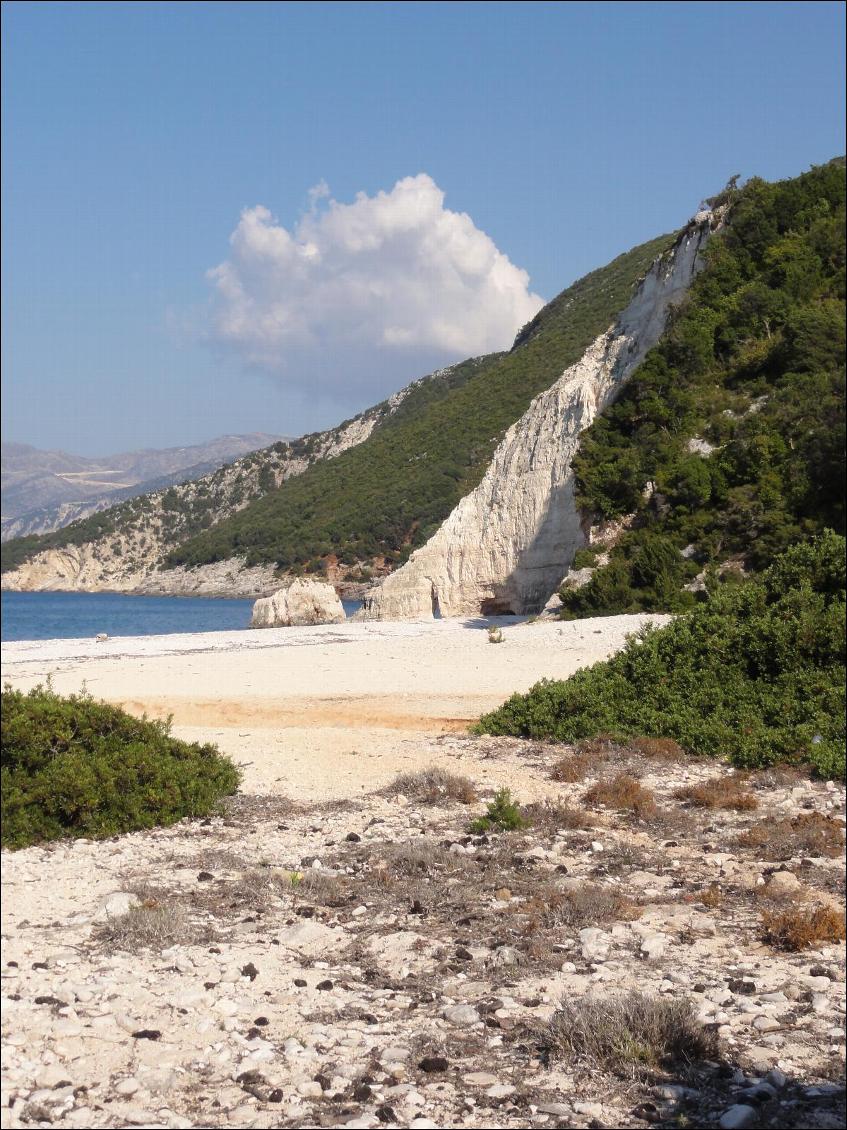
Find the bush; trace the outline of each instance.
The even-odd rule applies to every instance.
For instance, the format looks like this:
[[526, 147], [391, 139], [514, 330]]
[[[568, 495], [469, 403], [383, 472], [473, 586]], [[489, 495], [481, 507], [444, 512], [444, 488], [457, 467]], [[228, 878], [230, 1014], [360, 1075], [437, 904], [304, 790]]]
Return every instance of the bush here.
[[159, 825], [169, 825], [185, 817], [208, 815], [221, 797], [236, 792], [240, 777], [239, 770], [212, 745], [189, 744], [170, 737], [168, 723], [133, 718], [118, 708], [82, 695], [64, 698], [41, 686], [25, 694], [7, 687], [2, 697], [2, 846], [16, 849], [47, 840], [84, 837], [98, 838]]
[[638, 820], [650, 820], [657, 816], [657, 807], [652, 792], [640, 784], [636, 779], [625, 773], [621, 773], [610, 779], [600, 781], [588, 789], [583, 799], [586, 804], [603, 806], [621, 811], [630, 811]]
[[761, 935], [763, 941], [777, 949], [792, 952], [798, 952], [815, 945], [842, 942], [845, 938], [845, 924], [844, 915], [829, 907], [818, 906], [811, 910], [807, 908], [790, 909], [785, 911], [766, 911], [762, 913]]
[[794, 817], [779, 819], [765, 819], [751, 826], [737, 840], [737, 846], [753, 849], [759, 859], [775, 862], [782, 862], [799, 857], [821, 857], [838, 858], [844, 853], [844, 826], [831, 817], [815, 812], [803, 812]]
[[509, 789], [503, 788], [498, 791], [487, 807], [486, 814], [473, 821], [470, 826], [470, 831], [479, 834], [491, 831], [512, 831], [526, 827], [529, 822], [522, 814], [519, 806], [513, 799]]
[[691, 753], [726, 758], [743, 767], [761, 767], [784, 762], [810, 765], [822, 778], [845, 775], [844, 683], [845, 677], [845, 539], [829, 531], [812, 541], [791, 547], [759, 578], [718, 592], [702, 607], [659, 629], [648, 629], [631, 638], [623, 652], [564, 681], [542, 681], [525, 694], [512, 696], [500, 709], [481, 718], [476, 731], [572, 742], [602, 733], [624, 739], [634, 736], [671, 738]]

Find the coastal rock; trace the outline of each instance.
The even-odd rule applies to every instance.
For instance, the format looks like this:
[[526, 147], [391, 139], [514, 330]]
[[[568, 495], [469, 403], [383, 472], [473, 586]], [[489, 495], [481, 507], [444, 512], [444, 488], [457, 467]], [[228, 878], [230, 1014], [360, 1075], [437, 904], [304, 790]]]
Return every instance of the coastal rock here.
[[711, 219], [691, 222], [671, 252], [657, 259], [617, 321], [591, 344], [581, 359], [567, 369], [550, 389], [536, 397], [523, 417], [507, 430], [479, 486], [463, 498], [434, 536], [365, 600], [361, 619], [401, 619], [539, 613], [566, 571], [576, 550], [588, 540], [575, 499], [572, 463], [582, 433], [615, 396], [662, 334], [671, 306], [681, 300], [700, 267], [700, 252], [711, 232]]
[[272, 595], [255, 601], [252, 614], [251, 628], [283, 627], [335, 623], [342, 623], [346, 619], [343, 607], [334, 588], [329, 584], [312, 580], [297, 579]]

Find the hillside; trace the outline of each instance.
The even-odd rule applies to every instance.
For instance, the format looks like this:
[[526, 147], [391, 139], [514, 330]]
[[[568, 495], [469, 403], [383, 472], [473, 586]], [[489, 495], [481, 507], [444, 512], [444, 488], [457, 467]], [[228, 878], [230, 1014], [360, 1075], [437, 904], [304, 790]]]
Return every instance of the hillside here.
[[[395, 414], [402, 411], [414, 414], [422, 403], [445, 395], [478, 369], [482, 362], [472, 361], [437, 372], [408, 386], [387, 400], [332, 429], [275, 444], [261, 451], [253, 452], [200, 479], [134, 498], [42, 537], [21, 537], [1, 546], [4, 588], [100, 590], [151, 592], [243, 592], [249, 594], [272, 586], [274, 568], [244, 571], [239, 560], [223, 570], [196, 571], [189, 577], [172, 570], [161, 578], [157, 575], [164, 555], [176, 545], [245, 506], [322, 459], [330, 459], [365, 440]], [[21, 571], [17, 568], [31, 557], [35, 560]]]
[[[845, 363], [844, 268], [845, 178], [842, 158], [791, 180], [770, 184], [756, 178], [732, 193], [726, 230], [705, 249], [706, 266], [668, 332], [619, 397], [583, 435], [575, 464], [578, 505], [596, 522], [618, 523], [629, 529], [583, 587], [563, 589], [564, 615], [585, 616], [657, 609], [678, 611], [695, 603], [696, 595], [725, 578], [762, 571], [785, 547], [829, 528], [844, 533], [844, 367]], [[602, 542], [576, 557], [575, 566], [593, 567]]]
[[505, 429], [522, 415], [534, 396], [548, 387], [607, 325], [627, 302], [635, 282], [672, 240], [665, 236], [638, 247], [574, 284], [543, 309], [519, 335], [509, 354], [483, 359], [476, 373], [445, 397], [421, 406], [423, 410], [398, 414], [362, 447], [348, 451], [339, 460], [314, 466], [307, 474], [169, 553], [167, 565], [198, 566], [245, 553], [248, 564], [273, 563], [283, 569], [321, 567], [321, 558], [332, 553], [348, 566], [382, 557], [397, 563], [429, 538], [462, 497], [479, 482]]
[[[358, 578], [360, 565], [391, 566], [428, 538], [464, 494], [478, 483], [503, 432], [612, 320], [629, 299], [634, 285], [673, 238], [665, 235], [632, 250], [563, 291], [522, 330], [509, 354], [472, 359], [433, 375], [337, 429], [259, 452], [200, 482], [126, 503], [44, 538], [13, 541], [3, 547], [4, 573], [41, 554], [27, 574], [3, 577], [5, 587], [120, 588], [149, 591], [154, 572], [156, 591], [188, 591], [184, 570], [230, 562], [225, 575], [212, 567], [210, 584], [231, 585], [242, 561], [254, 569], [247, 588], [269, 587], [276, 569], [320, 568], [332, 554]], [[171, 575], [157, 572], [161, 563], [171, 568]]]
[[2, 443], [2, 540], [32, 534], [45, 533], [131, 497], [205, 475], [247, 453], [270, 445], [282, 437], [258, 433], [222, 436], [205, 443], [166, 449], [147, 449], [94, 458], [79, 456], [60, 451], [43, 451], [29, 445], [7, 442]]

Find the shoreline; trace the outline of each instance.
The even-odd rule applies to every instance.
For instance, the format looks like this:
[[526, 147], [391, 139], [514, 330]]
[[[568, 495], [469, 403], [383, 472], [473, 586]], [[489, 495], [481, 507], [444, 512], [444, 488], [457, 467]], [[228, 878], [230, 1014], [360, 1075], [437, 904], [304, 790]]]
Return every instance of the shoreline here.
[[[16, 689], [27, 690], [50, 679], [58, 694], [78, 693], [84, 686], [94, 697], [122, 706], [133, 714], [173, 719], [173, 733], [184, 740], [214, 743], [244, 768], [244, 791], [314, 799], [360, 795], [390, 781], [397, 773], [434, 764], [451, 765], [461, 753], [451, 747], [479, 716], [544, 678], [566, 678], [580, 668], [604, 659], [624, 646], [627, 636], [647, 623], [665, 623], [668, 616], [631, 615], [572, 621], [535, 621], [520, 618], [408, 621], [349, 621], [345, 624], [112, 638], [99, 644], [93, 639], [14, 642], [2, 645], [2, 678]], [[486, 628], [496, 622], [504, 627], [504, 643], [489, 644]]]

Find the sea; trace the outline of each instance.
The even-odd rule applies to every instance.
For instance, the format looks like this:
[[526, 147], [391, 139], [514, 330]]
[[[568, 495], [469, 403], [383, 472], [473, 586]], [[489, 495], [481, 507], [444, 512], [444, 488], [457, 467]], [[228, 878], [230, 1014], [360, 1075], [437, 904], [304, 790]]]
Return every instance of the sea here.
[[[194, 597], [144, 596], [112, 593], [24, 592], [3, 591], [0, 595], [0, 638], [4, 642], [25, 640], [91, 638], [101, 633], [116, 637], [249, 629], [254, 600]], [[361, 605], [360, 601], [342, 601], [346, 614], [350, 617]]]

